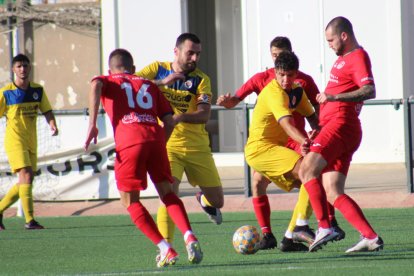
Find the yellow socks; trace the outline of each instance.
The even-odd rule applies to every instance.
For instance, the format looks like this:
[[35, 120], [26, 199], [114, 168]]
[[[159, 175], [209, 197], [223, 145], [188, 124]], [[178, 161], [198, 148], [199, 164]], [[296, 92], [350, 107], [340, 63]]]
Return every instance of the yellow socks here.
[[158, 209], [157, 214], [157, 223], [158, 229], [163, 237], [166, 239], [168, 243], [172, 244], [174, 237], [175, 229], [175, 225], [174, 223], [168, 214], [167, 209], [165, 205], [161, 205]]
[[309, 219], [312, 214], [312, 207], [310, 203], [308, 194], [306, 190], [303, 185], [302, 185], [299, 191], [298, 201], [297, 202], [290, 222], [287, 231], [293, 232], [294, 229], [296, 225], [307, 225]]
[[32, 185], [30, 184], [20, 184], [19, 191], [19, 195], [23, 209], [24, 214], [26, 222], [27, 223], [34, 219], [33, 214], [33, 204], [32, 189]]
[[0, 214], [4, 212], [4, 210], [5, 210], [17, 201], [19, 197], [19, 188], [18, 184], [13, 185], [4, 197], [0, 202]]
[[207, 199], [203, 193], [201, 196], [201, 197], [202, 206], [206, 207], [205, 206], [213, 207], [212, 205]]

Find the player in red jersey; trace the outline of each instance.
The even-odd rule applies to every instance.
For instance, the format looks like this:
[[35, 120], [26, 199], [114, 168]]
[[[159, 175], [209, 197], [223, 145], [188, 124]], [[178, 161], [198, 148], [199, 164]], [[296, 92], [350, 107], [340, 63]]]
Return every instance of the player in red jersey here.
[[[305, 188], [300, 188], [299, 197], [292, 216], [290, 223], [280, 246], [281, 251], [301, 251], [308, 250], [307, 246], [302, 246], [301, 242], [312, 243], [315, 235], [308, 225], [309, 218], [313, 212]], [[270, 206], [266, 191], [270, 181], [258, 173], [254, 171], [252, 184], [253, 196], [252, 200], [257, 219], [263, 233], [263, 238], [260, 245], [260, 249], [270, 249], [276, 247], [276, 239], [272, 233], [270, 219]], [[217, 104], [231, 109], [253, 92], [259, 94], [266, 85], [275, 78], [275, 71], [273, 67], [264, 71], [256, 74], [252, 77], [237, 90], [233, 97], [229, 93], [218, 98]], [[298, 71], [295, 83], [302, 86], [311, 103], [317, 112], [319, 105], [315, 97], [320, 93], [312, 77], [300, 71]], [[274, 63], [279, 54], [283, 51], [292, 51], [291, 41], [286, 37], [278, 36], [273, 39], [270, 44], [270, 52]], [[307, 136], [305, 128], [305, 119], [299, 112], [293, 112], [293, 116], [296, 126], [303, 134]], [[333, 211], [330, 217], [337, 230], [341, 235], [336, 238], [339, 240], [345, 238], [345, 232], [338, 226]], [[289, 137], [287, 147], [295, 150], [300, 154], [300, 146], [294, 140]]]
[[338, 57], [331, 70], [329, 80], [324, 92], [317, 96], [317, 100], [321, 104], [320, 111], [320, 121], [321, 131], [311, 144], [310, 151], [304, 158], [300, 171], [300, 177], [309, 194], [310, 200], [318, 222], [319, 229], [314, 242], [310, 247], [310, 251], [315, 250], [328, 241], [333, 239], [336, 235], [328, 218], [327, 201], [340, 211], [348, 222], [361, 233], [361, 240], [345, 252], [371, 251], [383, 249], [383, 242], [370, 225], [359, 206], [343, 191], [352, 156], [359, 146], [362, 138], [362, 133], [360, 121], [358, 117], [364, 100], [375, 98], [375, 85], [368, 54], [358, 43], [354, 34], [351, 22], [343, 17], [336, 17], [329, 22], [325, 30], [326, 39], [329, 45], [335, 52]]
[[[167, 210], [174, 222], [183, 234], [190, 263], [200, 263], [203, 257], [199, 243], [192, 231], [185, 208], [182, 202], [175, 194], [172, 189], [173, 180], [166, 150], [166, 141], [171, 134], [174, 127], [171, 107], [156, 85], [149, 81], [134, 75], [135, 69], [132, 56], [126, 49], [116, 49], [109, 56], [110, 76], [97, 76], [92, 80], [89, 100], [90, 122], [84, 148], [87, 150], [92, 140], [96, 143], [98, 134], [96, 123], [100, 100], [113, 126], [116, 153], [115, 170], [115, 175], [122, 205], [127, 208], [133, 223], [160, 249], [160, 256], [157, 260], [157, 266], [159, 267], [175, 264], [178, 255], [168, 242], [163, 238], [150, 214], [140, 201], [140, 191], [147, 189], [147, 171], [162, 201], [166, 206]], [[165, 124], [163, 129], [158, 123], [158, 117]]]

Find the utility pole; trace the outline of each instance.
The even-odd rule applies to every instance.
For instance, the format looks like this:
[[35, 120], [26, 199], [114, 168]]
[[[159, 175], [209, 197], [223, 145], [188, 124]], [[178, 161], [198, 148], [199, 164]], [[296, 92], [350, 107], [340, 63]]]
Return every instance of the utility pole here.
[[[16, 39], [18, 41], [15, 41], [16, 53], [22, 53], [26, 55], [32, 62], [34, 55], [34, 49], [33, 20], [27, 20], [19, 16], [27, 11], [30, 4], [30, 0], [17, 0], [16, 3], [17, 22]], [[30, 75], [33, 77], [33, 74]]]
[[[13, 19], [13, 15], [12, 17], [11, 15], [7, 17], [7, 24], [9, 31], [8, 35], [9, 37], [9, 54], [10, 68], [11, 68], [13, 56], [13, 33], [12, 29]], [[11, 0], [8, 0], [6, 4], [7, 4], [7, 10], [10, 14], [11, 13], [13, 9], [12, 2]], [[10, 69], [10, 80], [13, 81], [14, 81], [14, 74], [12, 70]]]

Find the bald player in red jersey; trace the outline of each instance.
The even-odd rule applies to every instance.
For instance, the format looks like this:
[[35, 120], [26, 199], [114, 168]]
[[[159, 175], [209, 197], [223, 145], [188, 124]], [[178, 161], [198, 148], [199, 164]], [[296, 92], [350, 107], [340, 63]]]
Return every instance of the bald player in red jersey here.
[[345, 252], [375, 251], [382, 249], [384, 244], [367, 220], [358, 204], [344, 192], [345, 181], [353, 154], [359, 147], [362, 137], [361, 123], [358, 117], [364, 100], [375, 98], [375, 86], [370, 59], [367, 53], [358, 43], [354, 34], [351, 22], [343, 17], [336, 17], [329, 22], [325, 30], [326, 39], [329, 45], [335, 52], [338, 57], [331, 70], [329, 80], [324, 93], [319, 94], [317, 99], [320, 104], [320, 121], [321, 131], [310, 146], [310, 151], [304, 158], [299, 174], [303, 184], [308, 192], [315, 215], [318, 221], [319, 228], [314, 243], [309, 247], [311, 252], [335, 237], [336, 233], [329, 220], [326, 202], [328, 201], [343, 214], [345, 218], [361, 235], [361, 240]]
[[[171, 134], [175, 125], [172, 116], [173, 112], [169, 103], [154, 83], [134, 75], [135, 69], [132, 56], [126, 49], [116, 49], [110, 55], [109, 60], [110, 76], [99, 76], [92, 79], [89, 103], [90, 116], [90, 123], [84, 148], [87, 150], [92, 140], [96, 143], [98, 134], [96, 123], [100, 100], [113, 126], [116, 153], [115, 168], [115, 176], [122, 204], [128, 211], [133, 222], [160, 250], [160, 254], [157, 258], [157, 266], [161, 267], [175, 264], [178, 254], [162, 236], [150, 214], [140, 201], [140, 191], [147, 189], [147, 172], [154, 184], [161, 199], [174, 222], [183, 234], [190, 263], [200, 263], [203, 256], [198, 240], [193, 233], [183, 204], [173, 191], [172, 186], [173, 180], [166, 149], [166, 142]], [[164, 122], [164, 128], [158, 124], [158, 118]]]
[[[295, 207], [293, 215], [280, 246], [281, 251], [287, 252], [294, 251], [308, 251], [307, 247], [301, 244], [303, 242], [310, 244], [312, 243], [315, 235], [308, 225], [308, 220], [312, 213], [311, 207], [306, 190], [301, 187], [298, 202]], [[276, 239], [272, 233], [270, 219], [270, 206], [266, 191], [270, 181], [258, 173], [254, 172], [252, 185], [253, 189], [253, 196], [252, 200], [257, 219], [263, 233], [263, 238], [260, 245], [260, 249], [270, 249], [276, 247]], [[259, 94], [266, 85], [275, 78], [275, 71], [273, 67], [267, 70], [256, 74], [252, 77], [237, 90], [234, 96], [228, 94], [220, 96], [217, 101], [217, 104], [231, 109], [253, 92]], [[304, 90], [308, 98], [317, 112], [319, 105], [315, 97], [319, 94], [319, 90], [312, 77], [300, 71], [298, 71], [295, 83], [300, 85]], [[286, 37], [278, 36], [273, 39], [270, 44], [270, 50], [273, 62], [283, 50], [292, 51], [291, 41]], [[293, 116], [297, 129], [301, 131], [303, 135], [307, 135], [305, 128], [305, 118], [297, 112], [293, 112]], [[334, 215], [333, 207], [331, 206], [330, 218], [340, 234], [337, 238], [339, 240], [345, 238], [345, 232], [339, 227]], [[296, 151], [301, 155], [300, 146], [294, 140], [289, 137], [288, 142], [286, 146]]]

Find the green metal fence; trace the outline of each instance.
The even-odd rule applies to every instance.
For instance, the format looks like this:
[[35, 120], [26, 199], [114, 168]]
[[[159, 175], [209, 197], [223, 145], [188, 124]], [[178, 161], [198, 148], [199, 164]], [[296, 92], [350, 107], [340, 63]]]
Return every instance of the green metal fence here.
[[[407, 189], [408, 193], [414, 193], [413, 164], [412, 128], [411, 115], [412, 117], [411, 105], [414, 104], [414, 99], [408, 98], [404, 99], [376, 100], [371, 100], [365, 101], [364, 105], [389, 105], [393, 106], [395, 110], [399, 110], [402, 104], [404, 115], [404, 127], [405, 157], [407, 181]], [[254, 108], [254, 104], [240, 104], [232, 109], [227, 109], [220, 106], [212, 106], [212, 110], [216, 110], [220, 112], [228, 110], [241, 110], [243, 114], [244, 121], [243, 126], [243, 144], [247, 143], [248, 129], [250, 121], [249, 110]], [[251, 171], [249, 166], [244, 161], [244, 177], [245, 181], [244, 186], [244, 193], [246, 197], [250, 197], [252, 195], [251, 186]], [[88, 115], [88, 109], [81, 110], [69, 110], [55, 111], [55, 115]], [[105, 113], [102, 108], [98, 113]]]
[[[413, 165], [413, 151], [412, 138], [411, 105], [414, 104], [414, 99], [407, 98], [405, 99], [375, 100], [369, 100], [364, 102], [364, 105], [392, 105], [396, 111], [398, 110], [402, 104], [404, 108], [404, 127], [405, 155], [406, 170], [407, 180], [407, 189], [408, 193], [414, 193]], [[248, 133], [248, 128], [250, 120], [249, 114], [248, 110], [254, 108], [254, 104], [243, 104], [235, 107], [231, 110], [242, 110], [244, 115], [245, 120], [243, 132], [243, 141], [244, 145], [247, 141]], [[244, 161], [244, 169], [245, 181], [244, 186], [245, 196], [249, 198], [252, 194], [251, 189], [251, 171], [249, 166]], [[213, 106], [211, 110], [228, 110], [223, 107], [217, 106]]]

